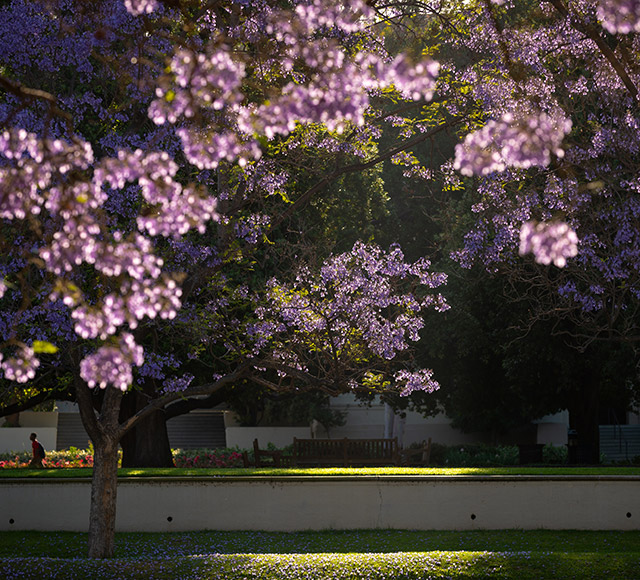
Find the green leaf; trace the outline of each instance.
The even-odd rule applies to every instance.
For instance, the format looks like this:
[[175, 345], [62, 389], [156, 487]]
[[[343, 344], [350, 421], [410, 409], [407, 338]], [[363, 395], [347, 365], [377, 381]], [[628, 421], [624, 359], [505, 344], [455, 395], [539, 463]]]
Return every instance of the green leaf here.
[[51, 343], [46, 341], [34, 341], [32, 346], [35, 353], [40, 353], [53, 354], [58, 351], [58, 347]]

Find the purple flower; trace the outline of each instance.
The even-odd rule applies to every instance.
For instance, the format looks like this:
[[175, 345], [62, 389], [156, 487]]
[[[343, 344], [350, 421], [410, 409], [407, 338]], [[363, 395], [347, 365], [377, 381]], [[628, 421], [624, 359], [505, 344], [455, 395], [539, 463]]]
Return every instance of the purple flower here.
[[143, 14], [149, 14], [158, 8], [158, 0], [124, 0], [124, 4], [128, 12], [136, 16]]
[[602, 21], [602, 25], [606, 30], [612, 34], [627, 34], [633, 32], [640, 32], [640, 0], [599, 0], [597, 7], [597, 17]]
[[572, 124], [570, 119], [561, 117], [555, 118], [545, 113], [516, 116], [507, 112], [497, 121], [492, 119], [480, 130], [467, 135], [463, 143], [456, 145], [454, 167], [464, 175], [487, 175], [491, 173], [504, 171], [508, 167], [527, 169], [533, 166], [548, 166], [552, 154], [561, 157], [565, 154], [561, 146], [564, 136], [570, 131]]
[[80, 362], [80, 375], [87, 383], [90, 388], [99, 387], [105, 389], [109, 384], [125, 392], [133, 381], [131, 365], [141, 366], [144, 361], [143, 348], [135, 343], [133, 336], [124, 332], [112, 345], [100, 347], [95, 353], [87, 356]]
[[440, 388], [439, 383], [432, 378], [432, 371], [428, 369], [421, 369], [421, 370], [413, 372], [402, 370], [398, 372], [393, 376], [397, 384], [402, 385], [400, 396], [407, 396], [416, 391], [425, 391], [430, 393]]
[[36, 357], [33, 349], [23, 345], [17, 354], [3, 361], [0, 356], [0, 360], [5, 379], [20, 383], [24, 383], [34, 378], [40, 363]]
[[523, 224], [520, 233], [520, 255], [533, 254], [536, 262], [541, 264], [548, 265], [553, 262], [557, 267], [565, 267], [567, 258], [575, 257], [578, 252], [578, 238], [575, 232], [564, 222], [540, 222], [530, 221]]

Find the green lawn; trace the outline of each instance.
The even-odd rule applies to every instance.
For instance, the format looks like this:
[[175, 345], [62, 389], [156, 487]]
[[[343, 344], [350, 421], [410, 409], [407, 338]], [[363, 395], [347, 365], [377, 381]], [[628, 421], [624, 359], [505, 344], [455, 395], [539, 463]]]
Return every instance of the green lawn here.
[[239, 532], [203, 532], [160, 534], [138, 533], [118, 534], [115, 559], [96, 563], [85, 558], [86, 538], [84, 534], [44, 532], [0, 532], [0, 574], [7, 579], [114, 579], [118, 578], [161, 579], [283, 579], [376, 579], [477, 578], [530, 580], [539, 579], [640, 579], [640, 532], [526, 531], [519, 530], [501, 531], [427, 532], [381, 530], [377, 531], [338, 531], [295, 533]]
[[[121, 468], [118, 472], [120, 477], [189, 477], [198, 476], [221, 477], [256, 476], [348, 476], [367, 475], [371, 476], [400, 475], [462, 476], [475, 475], [485, 476], [516, 475], [554, 475], [558, 476], [575, 475], [605, 476], [610, 475], [640, 475], [640, 467], [574, 467], [561, 466], [557, 467], [509, 467], [463, 468], [412, 468], [390, 467], [360, 468], [155, 468]], [[0, 469], [0, 478], [41, 477], [53, 478], [90, 477], [93, 468], [76, 468], [36, 469], [20, 468], [18, 469]]]

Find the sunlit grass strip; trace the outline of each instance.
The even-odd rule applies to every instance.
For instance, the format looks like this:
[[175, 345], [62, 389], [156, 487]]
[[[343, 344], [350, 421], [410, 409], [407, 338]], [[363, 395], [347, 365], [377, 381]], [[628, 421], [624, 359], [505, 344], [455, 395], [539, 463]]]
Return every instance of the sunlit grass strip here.
[[146, 560], [120, 559], [99, 562], [82, 559], [18, 558], [7, 558], [0, 560], [4, 577], [8, 580], [23, 578], [91, 578], [170, 579], [184, 577], [206, 580], [222, 579], [233, 580], [301, 580], [320, 579], [343, 580], [396, 580], [453, 578], [457, 579], [476, 578], [534, 580], [550, 578], [589, 578], [626, 579], [640, 577], [639, 554], [628, 554], [509, 552], [453, 552], [437, 551], [372, 554], [353, 553], [347, 554], [270, 554], [194, 555], [189, 557]]
[[[335, 468], [122, 468], [118, 470], [119, 477], [203, 477], [296, 476], [300, 477], [315, 476], [488, 476], [544, 475], [549, 476], [618, 476], [623, 475], [640, 476], [640, 468], [636, 467], [510, 467], [464, 468], [410, 468], [394, 467], [344, 468]], [[93, 468], [36, 469], [22, 469], [0, 469], [0, 478], [32, 477], [46, 478], [90, 477]]]

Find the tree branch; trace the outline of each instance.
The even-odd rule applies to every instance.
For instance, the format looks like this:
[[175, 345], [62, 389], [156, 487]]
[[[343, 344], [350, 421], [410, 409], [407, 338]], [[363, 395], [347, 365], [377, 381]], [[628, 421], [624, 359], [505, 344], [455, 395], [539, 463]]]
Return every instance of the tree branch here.
[[[571, 25], [578, 31], [583, 33], [594, 42], [602, 54], [606, 58], [622, 81], [634, 100], [638, 101], [638, 89], [628, 74], [623, 64], [618, 58], [602, 37], [599, 30], [593, 25], [580, 21], [570, 21]], [[566, 17], [570, 16], [569, 9], [564, 5], [563, 0], [546, 0], [553, 5], [561, 16]]]
[[226, 400], [227, 393], [225, 388], [221, 388], [205, 398], [193, 398], [180, 400], [171, 404], [165, 408], [165, 419], [167, 420], [180, 415], [185, 414], [195, 409], [210, 409], [222, 403]]
[[460, 120], [454, 123], [441, 125], [423, 134], [417, 136], [396, 147], [390, 149], [378, 156], [366, 162], [343, 166], [338, 168], [322, 179], [300, 196], [295, 202], [290, 205], [288, 209], [279, 216], [277, 220], [273, 220], [272, 227], [276, 227], [291, 216], [295, 212], [308, 203], [315, 194], [334, 180], [343, 175], [359, 172], [372, 167], [382, 162], [391, 158], [395, 155], [431, 138], [437, 134], [462, 121]]
[[75, 401], [74, 397], [67, 391], [50, 391], [42, 391], [22, 402], [15, 403], [5, 406], [0, 406], [0, 417], [2, 417], [28, 410], [39, 404], [55, 398], [55, 400], [62, 400]]
[[163, 409], [169, 403], [182, 399], [207, 395], [211, 395], [225, 387], [244, 377], [252, 366], [252, 362], [247, 362], [231, 373], [223, 377], [214, 383], [210, 383], [196, 387], [191, 387], [179, 392], [170, 393], [152, 400], [145, 406], [119, 426], [118, 433], [119, 439], [136, 424], [140, 420], [157, 410]]
[[57, 100], [55, 96], [45, 91], [40, 90], [27, 87], [21, 83], [10, 79], [0, 73], [0, 87], [24, 100], [29, 101], [39, 100], [47, 102], [52, 113], [62, 118], [68, 123], [72, 123], [72, 116], [68, 113], [59, 108]]

